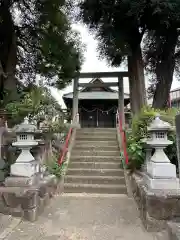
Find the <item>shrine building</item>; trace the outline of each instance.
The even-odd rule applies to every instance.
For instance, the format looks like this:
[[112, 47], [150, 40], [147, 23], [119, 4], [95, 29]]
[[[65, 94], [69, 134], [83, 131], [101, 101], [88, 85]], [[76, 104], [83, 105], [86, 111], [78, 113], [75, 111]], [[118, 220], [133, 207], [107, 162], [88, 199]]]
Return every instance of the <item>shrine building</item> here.
[[[87, 84], [82, 84], [82, 88], [78, 90], [77, 96], [75, 96], [78, 100], [74, 104], [77, 107], [79, 115], [79, 122], [81, 127], [92, 128], [111, 128], [116, 127], [116, 117], [117, 109], [119, 109], [119, 98], [121, 98], [124, 103], [120, 105], [124, 107], [123, 112], [121, 106], [121, 111], [124, 115], [125, 123], [129, 122], [130, 113], [127, 110], [127, 106], [130, 102], [129, 94], [123, 92], [123, 96], [119, 96], [119, 91], [112, 89], [109, 85], [116, 85], [112, 83], [108, 84], [100, 79], [102, 78], [95, 78]], [[72, 92], [63, 95], [63, 99], [67, 108], [73, 112], [73, 99], [74, 94]]]

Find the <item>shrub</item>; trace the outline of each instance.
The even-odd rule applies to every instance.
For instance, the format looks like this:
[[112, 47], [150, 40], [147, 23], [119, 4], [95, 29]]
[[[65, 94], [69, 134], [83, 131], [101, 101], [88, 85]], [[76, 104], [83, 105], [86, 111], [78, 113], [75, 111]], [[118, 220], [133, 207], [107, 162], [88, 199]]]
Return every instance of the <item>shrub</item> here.
[[58, 163], [56, 154], [54, 154], [54, 155], [51, 159], [51, 161], [48, 161], [48, 162], [46, 166], [47, 170], [49, 173], [54, 175], [58, 178], [60, 178], [65, 175], [68, 163], [67, 162], [63, 162], [60, 166]]
[[49, 173], [54, 175], [58, 178], [60, 178], [65, 175], [65, 174], [67, 167], [67, 163], [65, 162], [60, 166], [57, 161], [52, 161], [48, 166], [47, 164], [47, 169]]
[[[145, 153], [143, 148], [144, 144], [143, 138], [144, 139], [148, 137], [147, 128], [150, 124], [158, 112], [160, 114], [160, 118], [164, 121], [169, 122], [173, 127], [175, 124], [175, 117], [178, 111], [180, 110], [174, 109], [169, 109], [165, 111], [154, 109], [148, 106], [149, 107], [144, 107], [139, 114], [133, 117], [132, 122], [132, 128], [131, 132], [127, 134], [127, 149], [129, 157], [129, 166], [128, 166], [132, 171], [135, 169], [140, 169], [142, 164], [144, 163], [145, 157]], [[172, 163], [177, 165], [176, 141], [176, 138], [175, 131], [173, 131], [168, 134], [169, 140], [170, 140], [174, 143], [173, 144], [168, 146], [165, 150], [166, 153]]]
[[128, 167], [133, 171], [136, 169], [140, 169], [140, 168], [144, 161], [145, 155], [145, 151], [144, 153], [143, 146], [144, 144], [142, 140], [137, 141], [133, 136], [131, 132], [130, 131], [127, 135], [127, 148], [129, 159], [129, 163]]
[[175, 117], [180, 111], [180, 109], [172, 108], [168, 109], [165, 111], [161, 111], [163, 110], [158, 111], [160, 114], [162, 120], [168, 122], [173, 126], [175, 126]]
[[142, 139], [147, 137], [147, 127], [152, 121], [156, 115], [157, 113], [154, 109], [148, 106], [149, 107], [144, 107], [139, 114], [134, 116], [132, 120], [132, 136], [136, 139], [134, 140], [138, 141]]
[[49, 131], [52, 133], [65, 133], [66, 135], [67, 131], [68, 133], [69, 127], [68, 125], [63, 123], [64, 122], [56, 121], [51, 123], [50, 123], [49, 127]]

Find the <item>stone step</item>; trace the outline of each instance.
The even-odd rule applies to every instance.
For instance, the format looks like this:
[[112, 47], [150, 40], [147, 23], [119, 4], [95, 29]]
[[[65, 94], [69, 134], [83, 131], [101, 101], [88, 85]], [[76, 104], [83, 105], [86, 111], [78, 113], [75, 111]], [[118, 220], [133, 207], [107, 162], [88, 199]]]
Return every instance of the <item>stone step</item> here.
[[112, 132], [84, 132], [82, 133], [80, 132], [75, 135], [77, 136], [82, 136], [86, 137], [95, 136], [99, 136], [100, 135], [106, 137], [110, 136], [111, 137], [116, 137], [116, 133]]
[[76, 175], [80, 176], [78, 175], [85, 176], [117, 176], [121, 177], [124, 176], [124, 173], [122, 169], [90, 169], [78, 168], [80, 169], [72, 168], [68, 168], [67, 175]]
[[71, 169], [74, 168], [92, 169], [119, 169], [121, 165], [120, 162], [115, 162], [117, 163], [111, 162], [113, 163], [109, 162], [70, 162], [69, 166]]
[[125, 180], [124, 177], [112, 176], [84, 176], [70, 175], [66, 175], [65, 179], [65, 183], [73, 183], [94, 184], [125, 184]]
[[117, 144], [114, 146], [97, 146], [99, 145], [93, 146], [87, 146], [75, 145], [73, 149], [75, 150], [84, 151], [95, 151], [93, 150], [98, 151], [118, 151], [119, 149], [118, 145]]
[[98, 134], [96, 135], [91, 135], [93, 134], [86, 136], [88, 135], [77, 134], [76, 136], [76, 140], [81, 141], [104, 141], [102, 140], [109, 141], [117, 141], [117, 139], [116, 135], [112, 135], [112, 136], [107, 134], [107, 135]]
[[106, 150], [108, 151], [102, 150], [104, 151], [88, 150], [81, 150], [83, 149], [79, 150], [73, 149], [71, 155], [74, 156], [105, 156], [116, 157], [120, 156], [120, 151], [118, 150], [112, 151], [110, 151]]
[[96, 131], [92, 132], [94, 131], [90, 131], [88, 132], [79, 132], [78, 131], [77, 136], [83, 135], [81, 136], [93, 136], [91, 135], [96, 136], [100, 135], [105, 136], [109, 136], [107, 135], [111, 136], [115, 136], [116, 138], [116, 132], [108, 132], [104, 131], [98, 132]]
[[119, 185], [101, 184], [79, 184], [65, 183], [64, 186], [64, 192], [69, 193], [100, 193], [117, 194], [126, 194], [127, 192], [126, 187], [123, 183], [123, 185]]
[[83, 133], [86, 132], [84, 133], [100, 132], [98, 133], [105, 132], [116, 133], [117, 132], [116, 128], [79, 128], [81, 129], [77, 129], [77, 133]]
[[110, 157], [112, 156], [77, 156], [71, 155], [71, 159], [70, 162], [81, 162], [79, 161], [86, 162], [113, 162], [117, 163], [117, 162], [121, 163], [120, 156], [115, 157], [117, 156]]
[[88, 146], [98, 146], [98, 147], [102, 146], [106, 147], [107, 146], [118, 146], [117, 140], [107, 141], [80, 141], [76, 140], [75, 142], [75, 146], [82, 146], [82, 147], [86, 146], [90, 147]]

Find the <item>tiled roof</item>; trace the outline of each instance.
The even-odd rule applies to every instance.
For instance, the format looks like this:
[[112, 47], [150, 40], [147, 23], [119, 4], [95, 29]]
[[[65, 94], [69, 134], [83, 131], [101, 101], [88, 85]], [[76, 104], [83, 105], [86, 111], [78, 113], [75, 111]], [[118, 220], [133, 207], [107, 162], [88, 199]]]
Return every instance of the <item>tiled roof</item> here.
[[[91, 87], [85, 87], [80, 90], [78, 95], [78, 99], [101, 100], [107, 99], [118, 100], [118, 93], [117, 91], [112, 89], [109, 87], [101, 87], [102, 91], [96, 91], [98, 90], [93, 91], [94, 88], [91, 89]], [[63, 95], [63, 99], [72, 99], [73, 97], [73, 92], [71, 92]], [[96, 86], [96, 83], [100, 82], [101, 83], [105, 83], [99, 78], [95, 78], [90, 81], [90, 83], [94, 83], [94, 86]], [[124, 94], [124, 99], [128, 99], [130, 98], [129, 94], [125, 93]]]
[[170, 92], [170, 95], [171, 101], [176, 101], [180, 99], [180, 88], [173, 90]]
[[[78, 97], [78, 99], [92, 99], [99, 100], [97, 99], [101, 100], [106, 99], [110, 99], [114, 100], [118, 99], [118, 92], [109, 92], [101, 91], [97, 92], [99, 91], [95, 91], [93, 92], [79, 92]], [[63, 98], [68, 99], [72, 99], [73, 97], [73, 93], [68, 93], [63, 95]], [[129, 99], [129, 94], [125, 93], [124, 94], [124, 99]]]

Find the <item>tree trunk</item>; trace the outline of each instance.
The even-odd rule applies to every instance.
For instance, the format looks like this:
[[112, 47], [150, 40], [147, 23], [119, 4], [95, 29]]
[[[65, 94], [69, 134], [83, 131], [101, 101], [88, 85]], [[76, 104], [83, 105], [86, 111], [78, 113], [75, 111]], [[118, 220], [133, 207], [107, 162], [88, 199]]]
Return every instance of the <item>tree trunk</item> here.
[[146, 91], [145, 87], [144, 70], [143, 62], [142, 58], [142, 54], [140, 44], [138, 45], [132, 49], [132, 55], [128, 57], [128, 65], [129, 77], [130, 97], [131, 107], [133, 114], [137, 114], [146, 103]]
[[138, 107], [137, 101], [134, 101], [135, 98], [136, 100], [136, 85], [135, 76], [133, 74], [133, 65], [132, 58], [130, 55], [128, 58], [128, 64], [129, 80], [129, 84], [130, 96], [130, 100], [131, 110], [133, 114], [137, 113], [139, 108]]
[[0, 40], [1, 44], [0, 49], [1, 54], [0, 55], [0, 93], [1, 91], [0, 97], [1, 102], [4, 105], [11, 101], [15, 100], [17, 97], [17, 87], [16, 82], [15, 75], [17, 60], [17, 53], [16, 38], [16, 34], [12, 17], [10, 9], [10, 5], [11, 1], [10, 0], [8, 1], [3, 1], [1, 5], [0, 6], [0, 15], [2, 20], [0, 23]]
[[5, 82], [4, 85], [5, 90], [7, 90], [9, 94], [8, 95], [8, 102], [16, 100], [18, 97], [17, 86], [17, 82], [15, 76], [16, 67], [17, 61], [17, 44], [15, 32], [12, 37], [12, 40], [11, 45], [9, 49], [8, 59], [6, 65], [6, 71], [7, 77]]
[[153, 103], [153, 108], [159, 109], [163, 109], [167, 108], [168, 104], [170, 91], [173, 79], [173, 75], [175, 66], [175, 58], [174, 53], [175, 55], [175, 50], [178, 38], [176, 30], [175, 31], [168, 34], [166, 40], [167, 44], [165, 44], [161, 58], [162, 59], [156, 67], [156, 72], [157, 82], [156, 89], [154, 94]]
[[159, 79], [157, 84], [156, 87], [155, 94], [154, 92], [153, 105], [152, 103], [153, 108], [159, 109], [163, 109], [167, 108], [168, 104], [170, 91], [173, 79], [174, 68], [174, 64], [171, 62], [167, 61], [166, 63], [161, 64], [159, 71], [158, 69], [157, 78]]
[[0, 108], [4, 107], [3, 106], [4, 95], [5, 95], [4, 89], [4, 85], [5, 79], [6, 78], [2, 65], [0, 60]]

